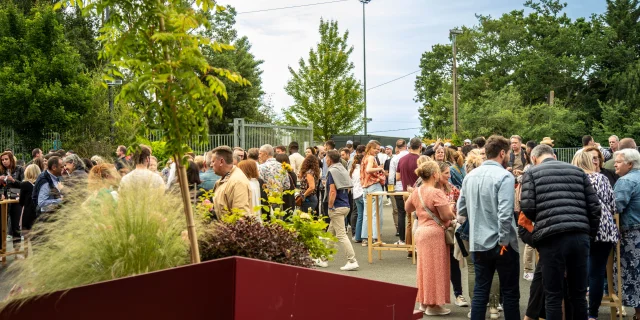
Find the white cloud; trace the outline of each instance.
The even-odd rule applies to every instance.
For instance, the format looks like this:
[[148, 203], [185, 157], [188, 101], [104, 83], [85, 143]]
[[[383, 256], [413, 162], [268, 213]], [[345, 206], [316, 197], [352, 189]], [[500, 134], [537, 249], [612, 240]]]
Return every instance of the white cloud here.
[[[366, 8], [367, 62], [367, 86], [370, 88], [419, 69], [420, 56], [434, 44], [448, 42], [448, 30], [457, 26], [472, 25], [477, 22], [476, 13], [497, 17], [506, 12], [516, 9], [522, 9], [522, 1], [504, 0], [478, 0], [446, 1], [424, 0], [373, 0]], [[256, 57], [265, 61], [262, 66], [264, 91], [273, 95], [273, 104], [279, 109], [291, 105], [293, 100], [283, 91], [289, 76], [287, 65], [296, 69], [300, 58], [306, 58], [310, 49], [319, 41], [318, 28], [320, 18], [338, 20], [341, 33], [349, 29], [349, 42], [355, 47], [351, 58], [355, 65], [355, 75], [361, 80], [363, 76], [362, 39], [362, 4], [356, 0], [291, 9], [242, 14], [237, 15], [237, 27], [239, 34], [248, 36]], [[368, 92], [368, 117], [374, 118], [368, 128], [369, 132], [419, 127], [418, 110], [419, 104], [413, 101], [415, 95], [414, 88], [415, 75], [410, 76]], [[243, 12], [323, 2], [328, 0], [228, 0], [220, 3], [234, 6], [239, 13]], [[569, 9], [581, 16], [587, 15], [591, 12], [603, 12], [604, 6], [594, 0], [569, 0]], [[420, 131], [414, 130], [387, 132], [391, 136], [413, 136]]]

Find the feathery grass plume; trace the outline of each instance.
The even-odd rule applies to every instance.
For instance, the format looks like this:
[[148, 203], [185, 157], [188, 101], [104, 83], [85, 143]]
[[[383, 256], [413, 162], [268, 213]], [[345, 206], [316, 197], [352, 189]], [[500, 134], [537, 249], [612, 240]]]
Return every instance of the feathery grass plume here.
[[21, 288], [20, 293], [9, 297], [9, 300], [32, 297], [78, 286], [180, 266], [189, 263], [189, 248], [186, 236], [186, 224], [183, 215], [182, 204], [179, 198], [156, 189], [148, 188], [127, 188], [116, 196], [108, 189], [104, 188], [94, 191], [88, 196], [66, 199], [60, 210], [52, 214], [45, 221], [34, 224], [33, 254], [27, 259], [13, 263], [10, 267], [6, 281]]

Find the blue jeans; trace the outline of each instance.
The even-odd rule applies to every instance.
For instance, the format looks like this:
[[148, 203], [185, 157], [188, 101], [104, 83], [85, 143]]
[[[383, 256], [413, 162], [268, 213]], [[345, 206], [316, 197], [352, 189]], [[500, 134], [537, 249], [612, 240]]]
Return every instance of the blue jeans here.
[[313, 213], [315, 211], [318, 204], [318, 199], [316, 195], [315, 194], [305, 198], [305, 199], [302, 203], [300, 209], [301, 211], [306, 213], [310, 208]]
[[[383, 191], [381, 184], [376, 183], [364, 189], [364, 196], [363, 194], [364, 202], [363, 225], [361, 234], [363, 239], [368, 238], [368, 219], [366, 211], [367, 205], [367, 194], [380, 191]], [[372, 239], [379, 239], [377, 232], [377, 217], [378, 211], [380, 214], [380, 228], [382, 231], [382, 210], [383, 208], [382, 197], [378, 197], [377, 205], [375, 202], [372, 206], [372, 226], [373, 232]]]
[[502, 256], [500, 253], [501, 248], [498, 244], [496, 247], [488, 251], [480, 251], [471, 253], [474, 264], [475, 276], [475, 280], [474, 295], [472, 301], [471, 320], [484, 320], [487, 306], [489, 300], [492, 281], [496, 271], [498, 272], [501, 293], [504, 300], [503, 304], [505, 320], [520, 320], [519, 300], [520, 296], [519, 283], [519, 278], [520, 264], [519, 253], [509, 246]]
[[613, 245], [612, 243], [598, 242], [591, 242], [590, 246], [589, 267], [589, 317], [598, 319], [598, 310], [602, 301], [604, 285], [606, 274], [606, 267], [609, 255], [612, 249]]
[[362, 231], [363, 220], [364, 210], [364, 196], [362, 196], [354, 200], [357, 208], [357, 218], [355, 230], [355, 237], [356, 241], [362, 241], [362, 235], [361, 237]]

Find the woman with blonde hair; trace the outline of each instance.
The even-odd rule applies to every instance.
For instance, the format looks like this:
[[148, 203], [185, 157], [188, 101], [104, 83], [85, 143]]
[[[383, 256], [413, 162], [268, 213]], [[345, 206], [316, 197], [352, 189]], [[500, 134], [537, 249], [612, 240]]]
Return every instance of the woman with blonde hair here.
[[432, 159], [436, 161], [446, 161], [446, 153], [445, 149], [447, 149], [442, 145], [440, 145], [436, 147], [435, 152], [433, 155]]
[[20, 186], [20, 193], [19, 204], [23, 208], [20, 220], [20, 225], [22, 233], [25, 238], [25, 241], [28, 241], [28, 235], [37, 217], [36, 212], [36, 206], [32, 199], [33, 188], [38, 177], [41, 173], [40, 167], [35, 164], [30, 164], [25, 170], [25, 176]]
[[596, 237], [591, 242], [590, 247], [588, 276], [589, 282], [589, 319], [598, 319], [598, 311], [602, 301], [605, 273], [609, 255], [614, 245], [620, 238], [620, 234], [613, 217], [616, 212], [616, 206], [614, 192], [609, 180], [603, 175], [597, 172], [599, 168], [599, 161], [598, 156], [585, 149], [576, 153], [572, 160], [572, 164], [584, 170], [599, 199], [601, 210], [600, 222]]
[[[363, 195], [365, 211], [368, 206], [367, 201], [367, 195], [374, 192], [383, 192], [383, 186], [386, 180], [384, 168], [376, 163], [376, 158], [379, 152], [380, 147], [380, 143], [372, 139], [366, 146], [364, 157], [361, 164], [360, 173], [361, 186], [363, 187], [364, 191]], [[373, 232], [372, 237], [375, 242], [382, 239], [378, 233], [378, 225], [380, 226], [380, 230], [382, 230], [382, 197], [376, 197], [377, 201], [372, 206], [372, 218]], [[362, 227], [362, 239], [368, 238], [368, 228]], [[368, 225], [368, 217], [365, 212], [363, 215], [363, 226]], [[363, 240], [363, 246], [365, 246], [365, 242]]]
[[418, 218], [418, 225], [414, 239], [417, 250], [419, 254], [417, 260], [417, 281], [418, 293], [417, 300], [420, 304], [420, 310], [424, 311], [426, 315], [447, 315], [452, 311], [443, 307], [443, 305], [450, 303], [450, 288], [449, 284], [450, 270], [449, 248], [446, 244], [444, 230], [455, 217], [451, 209], [449, 198], [441, 189], [436, 188], [436, 184], [440, 179], [440, 172], [439, 165], [435, 162], [425, 162], [416, 169], [416, 174], [424, 181], [422, 185], [412, 193], [404, 205], [407, 212], [416, 211]]
[[468, 174], [474, 169], [479, 167], [484, 161], [483, 157], [479, 149], [472, 149], [467, 155], [467, 157], [464, 165], [466, 174]]

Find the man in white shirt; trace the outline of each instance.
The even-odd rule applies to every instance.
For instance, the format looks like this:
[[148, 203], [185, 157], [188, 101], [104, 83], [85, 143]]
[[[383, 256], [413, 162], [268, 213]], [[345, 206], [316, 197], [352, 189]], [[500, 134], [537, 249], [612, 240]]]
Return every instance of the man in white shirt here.
[[292, 167], [297, 176], [298, 175], [299, 175], [302, 164], [305, 158], [299, 152], [299, 144], [295, 141], [294, 141], [289, 144], [288, 150], [289, 148], [289, 159]]
[[120, 183], [120, 192], [121, 192], [128, 188], [149, 188], [158, 189], [164, 192], [165, 186], [163, 179], [157, 174], [149, 170], [148, 169], [152, 153], [151, 148], [145, 145], [140, 145], [139, 150], [134, 153], [133, 160], [135, 163], [135, 169], [123, 177]]
[[[392, 158], [390, 163], [389, 170], [388, 185], [394, 185], [396, 190], [402, 191], [403, 189], [402, 182], [399, 180], [396, 181], [396, 176], [398, 168], [398, 164], [401, 158], [408, 154], [406, 141], [400, 138], [396, 143], [396, 149], [397, 155]], [[404, 232], [405, 228], [405, 222], [406, 212], [404, 206], [404, 201], [403, 196], [394, 196], [395, 204], [397, 209], [393, 212], [398, 214], [394, 218], [394, 222], [396, 222], [396, 230], [397, 228], [396, 236], [400, 236], [400, 232]], [[400, 243], [404, 241], [400, 240], [397, 242]]]

